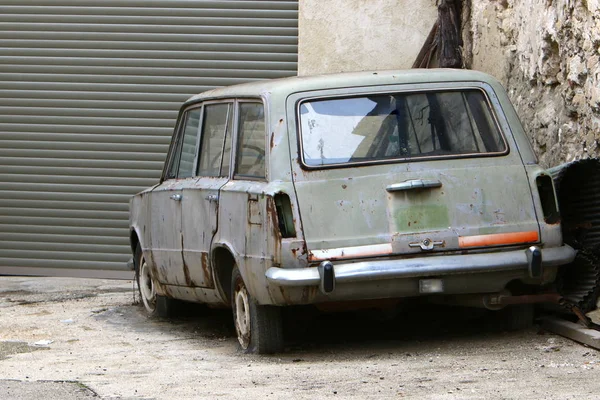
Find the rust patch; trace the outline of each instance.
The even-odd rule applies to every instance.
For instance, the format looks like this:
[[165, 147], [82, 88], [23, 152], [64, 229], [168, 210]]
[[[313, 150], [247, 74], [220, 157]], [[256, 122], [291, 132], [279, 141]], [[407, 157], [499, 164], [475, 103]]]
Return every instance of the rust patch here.
[[168, 297], [174, 297], [170, 290], [168, 285], [160, 285], [161, 291]]
[[212, 272], [210, 268], [209, 260], [209, 256], [207, 252], [202, 252], [201, 255], [201, 265], [203, 272], [205, 284], [205, 286], [210, 287], [214, 287]]
[[183, 269], [186, 286], [191, 287], [195, 286], [190, 276], [189, 269], [185, 259], [183, 259]]
[[183, 264], [183, 270], [185, 282], [188, 287], [194, 286], [190, 276], [189, 269], [189, 268], [186, 262], [184, 252], [184, 237], [182, 233], [181, 238], [181, 243], [182, 255], [181, 253]]
[[283, 286], [279, 286], [279, 288], [281, 295], [283, 299], [286, 304], [291, 304], [291, 303], [288, 297], [287, 298], [286, 290]]
[[318, 294], [319, 290], [318, 286], [307, 286], [303, 288], [301, 298], [301, 303], [304, 304], [311, 304]]
[[273, 257], [275, 262], [279, 263], [281, 259], [281, 242], [282, 238], [281, 233], [279, 229], [278, 217], [274, 198], [271, 196], [267, 196], [266, 201], [266, 208], [267, 216], [270, 221], [271, 225], [271, 229], [273, 234]]
[[346, 189], [347, 187], [347, 185], [346, 184], [342, 184], [342, 189]]

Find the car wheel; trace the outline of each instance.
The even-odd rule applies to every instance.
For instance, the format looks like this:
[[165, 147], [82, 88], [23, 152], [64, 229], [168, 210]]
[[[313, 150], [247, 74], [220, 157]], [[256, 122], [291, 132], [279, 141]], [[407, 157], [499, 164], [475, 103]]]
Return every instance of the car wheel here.
[[240, 273], [236, 266], [232, 272], [231, 298], [234, 323], [239, 344], [242, 350], [249, 353], [266, 354], [271, 354], [283, 351], [283, 339], [281, 311], [279, 307], [260, 305], [254, 300], [248, 291]]
[[157, 294], [155, 288], [154, 280], [151, 268], [146, 261], [139, 243], [136, 249], [134, 261], [135, 271], [135, 276], [142, 304], [146, 312], [149, 316], [168, 317], [172, 315], [174, 310], [174, 300]]

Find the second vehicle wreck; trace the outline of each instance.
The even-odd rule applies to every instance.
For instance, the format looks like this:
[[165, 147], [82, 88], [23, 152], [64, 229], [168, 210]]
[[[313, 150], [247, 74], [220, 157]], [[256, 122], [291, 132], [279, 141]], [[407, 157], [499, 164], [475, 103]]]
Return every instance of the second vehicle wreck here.
[[[576, 250], [563, 242], [552, 176], [539, 166], [504, 89], [490, 76], [472, 71], [446, 70], [414, 70], [343, 74], [265, 81], [213, 90], [194, 97], [183, 105], [160, 183], [133, 197], [131, 205], [131, 243], [142, 299], [149, 314], [165, 314], [173, 299], [231, 306], [240, 345], [245, 350], [262, 353], [277, 352], [283, 348], [280, 306], [425, 296], [461, 303], [477, 303], [491, 309], [503, 308], [511, 294], [536, 294], [555, 280], [559, 266], [572, 262]], [[532, 315], [518, 306], [509, 306], [518, 321]]]

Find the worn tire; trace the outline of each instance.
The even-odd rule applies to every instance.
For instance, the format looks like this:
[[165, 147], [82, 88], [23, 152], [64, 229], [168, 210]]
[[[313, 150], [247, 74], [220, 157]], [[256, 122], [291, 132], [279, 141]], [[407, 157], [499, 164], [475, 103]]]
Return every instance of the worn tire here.
[[508, 306], [498, 312], [500, 315], [500, 319], [503, 329], [509, 331], [516, 331], [528, 329], [533, 326], [535, 308], [533, 304], [522, 304], [516, 305]]
[[175, 300], [156, 294], [153, 274], [151, 269], [146, 262], [140, 245], [138, 244], [135, 251], [134, 260], [135, 277], [142, 305], [147, 315], [153, 317], [169, 317], [173, 315], [175, 310]]
[[235, 328], [240, 348], [244, 352], [260, 354], [269, 354], [281, 352], [283, 349], [283, 340], [282, 317], [280, 307], [272, 306], [259, 305], [252, 297], [248, 291], [239, 270], [236, 265], [232, 272], [231, 295], [231, 301]]

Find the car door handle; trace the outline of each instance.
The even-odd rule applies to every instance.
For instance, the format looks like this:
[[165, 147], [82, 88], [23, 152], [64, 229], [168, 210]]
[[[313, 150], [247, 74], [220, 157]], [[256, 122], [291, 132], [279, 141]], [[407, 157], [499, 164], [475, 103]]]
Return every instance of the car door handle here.
[[442, 186], [442, 184], [439, 180], [427, 179], [416, 179], [412, 180], [408, 180], [404, 182], [393, 184], [386, 187], [386, 190], [389, 192], [412, 190], [430, 188], [438, 188]]
[[181, 201], [182, 199], [182, 195], [180, 194], [174, 194], [170, 196], [170, 200], [171, 199], [175, 201]]
[[210, 202], [217, 202], [218, 200], [218, 195], [216, 194], [212, 194], [208, 195], [204, 198]]

